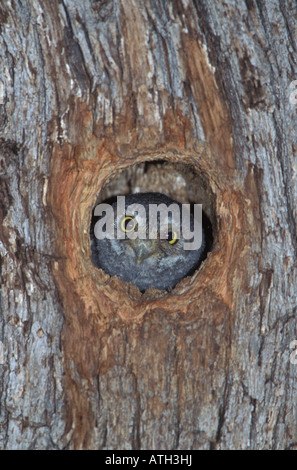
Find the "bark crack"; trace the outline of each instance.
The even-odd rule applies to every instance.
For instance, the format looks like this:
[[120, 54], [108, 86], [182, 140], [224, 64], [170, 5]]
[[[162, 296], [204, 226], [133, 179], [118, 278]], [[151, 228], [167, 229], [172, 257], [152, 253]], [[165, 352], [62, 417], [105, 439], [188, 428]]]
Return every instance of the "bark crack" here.
[[87, 91], [89, 94], [91, 91], [91, 78], [89, 74], [82, 49], [75, 35], [72, 23], [70, 14], [67, 8], [64, 0], [61, 0], [61, 4], [63, 5], [67, 22], [67, 26], [65, 30], [64, 38], [66, 47], [65, 49], [67, 56], [68, 61], [72, 71], [82, 91]]
[[216, 432], [215, 441], [210, 443], [210, 449], [218, 449], [220, 445], [222, 437], [223, 429], [225, 425], [226, 414], [227, 408], [228, 410], [230, 396], [232, 388], [232, 379], [229, 375], [229, 371], [226, 372], [226, 373], [224, 389], [223, 395], [223, 399], [218, 411], [218, 424]]

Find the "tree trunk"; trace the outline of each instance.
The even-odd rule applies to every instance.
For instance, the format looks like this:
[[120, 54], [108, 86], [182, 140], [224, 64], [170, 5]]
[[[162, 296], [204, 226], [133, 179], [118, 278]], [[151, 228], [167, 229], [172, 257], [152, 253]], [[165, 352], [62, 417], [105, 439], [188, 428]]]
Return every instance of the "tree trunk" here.
[[[297, 448], [295, 343], [297, 298], [296, 254], [297, 178], [296, 106], [290, 83], [297, 78], [296, 6], [293, 1], [147, 0], [14, 0], [0, 3], [1, 34], [0, 111], [1, 228], [0, 447], [4, 449], [270, 449]], [[196, 274], [180, 283], [172, 292], [143, 294], [116, 277], [112, 279], [92, 264], [89, 231], [93, 208], [101, 189], [112, 175], [144, 161], [190, 165], [205, 183], [213, 208], [214, 247]]]

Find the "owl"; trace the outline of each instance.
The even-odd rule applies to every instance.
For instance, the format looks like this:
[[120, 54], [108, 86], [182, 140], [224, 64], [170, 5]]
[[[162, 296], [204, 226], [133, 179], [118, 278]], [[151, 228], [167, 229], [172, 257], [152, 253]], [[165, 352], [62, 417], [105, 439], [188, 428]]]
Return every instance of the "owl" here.
[[[189, 220], [191, 231], [195, 228], [201, 230], [200, 242], [198, 247], [185, 249], [190, 238], [185, 239], [180, 219], [174, 217], [168, 209], [168, 216], [162, 216], [162, 212], [155, 212], [156, 217], [152, 224], [152, 217], [151, 208], [162, 205], [168, 208], [174, 204], [179, 210], [179, 214], [182, 215], [182, 204], [161, 193], [148, 192], [132, 194], [124, 197], [124, 204], [120, 209], [118, 200], [112, 204], [110, 216], [105, 218], [105, 225], [114, 229], [104, 237], [96, 237], [96, 223], [91, 230], [91, 244], [93, 264], [111, 276], [117, 275], [126, 282], [132, 282], [142, 292], [151, 287], [161, 290], [170, 290], [182, 279], [186, 276], [192, 274], [199, 265], [203, 257], [205, 242], [205, 237], [202, 223], [197, 227], [194, 222], [194, 215], [189, 213]], [[133, 211], [127, 212], [130, 206]], [[142, 210], [137, 210], [139, 205]], [[97, 219], [103, 221], [103, 217]]]

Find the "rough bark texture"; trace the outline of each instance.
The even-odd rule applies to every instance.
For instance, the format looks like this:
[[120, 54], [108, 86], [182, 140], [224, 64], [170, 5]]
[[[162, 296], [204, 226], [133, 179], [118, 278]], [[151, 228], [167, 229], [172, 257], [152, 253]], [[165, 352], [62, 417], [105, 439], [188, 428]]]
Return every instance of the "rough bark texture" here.
[[[297, 448], [296, 365], [291, 360], [290, 342], [296, 339], [297, 281], [296, 265], [297, 175], [296, 105], [290, 102], [290, 82], [297, 78], [297, 11], [295, 1], [261, 0], [212, 1], [101, 0], [15, 0], [0, 2], [0, 111], [1, 229], [0, 448], [139, 449], [272, 449]], [[104, 181], [116, 172], [136, 163], [158, 159], [191, 164], [209, 185], [213, 198], [217, 229], [213, 250], [195, 277], [185, 280], [170, 294], [151, 293], [145, 295], [96, 269], [91, 263], [89, 231], [92, 210]]]

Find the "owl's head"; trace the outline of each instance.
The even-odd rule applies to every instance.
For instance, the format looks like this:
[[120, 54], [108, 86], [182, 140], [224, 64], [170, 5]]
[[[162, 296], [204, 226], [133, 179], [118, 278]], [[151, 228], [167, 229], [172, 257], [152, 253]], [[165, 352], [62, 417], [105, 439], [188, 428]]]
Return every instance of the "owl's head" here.
[[116, 236], [120, 235], [127, 248], [136, 259], [136, 263], [140, 264], [146, 259], [150, 257], [161, 258], [177, 254], [183, 249], [180, 228], [180, 221], [174, 212], [174, 208], [180, 210], [180, 204], [172, 201], [171, 199], [160, 193], [139, 193], [133, 197], [129, 197], [124, 206], [120, 209], [118, 204], [114, 205], [115, 211], [114, 228]]
[[[112, 210], [105, 222], [108, 227], [112, 227], [112, 235], [101, 239], [95, 238], [92, 243], [92, 256], [94, 264], [112, 276], [117, 275], [126, 281], [133, 282], [142, 292], [152, 286], [158, 289], [167, 289], [174, 286], [198, 265], [203, 251], [204, 243], [203, 229], [201, 224], [195, 228], [201, 233], [199, 246], [193, 249], [189, 249], [189, 239], [185, 235], [181, 222], [182, 204], [161, 193], [139, 193], [127, 196], [123, 204], [119, 204], [119, 198], [112, 206]], [[193, 214], [188, 213], [188, 228], [192, 234], [195, 227]]]

